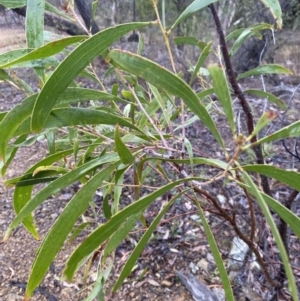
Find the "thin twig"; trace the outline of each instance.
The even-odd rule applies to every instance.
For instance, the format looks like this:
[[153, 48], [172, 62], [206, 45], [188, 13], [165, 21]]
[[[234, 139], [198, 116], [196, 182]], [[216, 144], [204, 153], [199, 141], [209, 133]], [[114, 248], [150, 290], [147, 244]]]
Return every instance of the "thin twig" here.
[[219, 205], [217, 200], [213, 197], [206, 191], [198, 188], [199, 187], [193, 187], [194, 191], [204, 196], [210, 200], [220, 213], [221, 216], [231, 224], [239, 238], [243, 240], [249, 247], [251, 251], [255, 254], [256, 258], [260, 265], [269, 283], [273, 285], [275, 287], [282, 287], [282, 284], [278, 281], [273, 279], [270, 275], [268, 270], [268, 266], [264, 261], [260, 253], [260, 252], [253, 241], [246, 235], [240, 230], [235, 221], [234, 218], [227, 214], [225, 210]]
[[[126, 80], [121, 72], [117, 69], [116, 70], [117, 73], [121, 79], [125, 84], [128, 88], [132, 94], [138, 105], [143, 113], [147, 118], [153, 127], [159, 135], [162, 142], [165, 148], [169, 150], [170, 149], [170, 148], [167, 143], [167, 142], [163, 136], [162, 132], [160, 131], [153, 120], [144, 108], [134, 90]], [[172, 152], [168, 151], [169, 156], [172, 156]]]
[[74, 6], [69, 5], [71, 6], [67, 9], [71, 10], [71, 12], [75, 18], [76, 20], [85, 32], [90, 36], [92, 36], [91, 32], [87, 29], [87, 28], [82, 22], [76, 13], [73, 7]]
[[154, 8], [157, 18], [160, 28], [164, 37], [165, 42], [169, 56], [171, 63], [173, 72], [176, 74], [176, 69], [172, 53], [169, 40], [169, 37], [164, 27], [163, 26], [161, 21], [160, 18], [157, 6], [158, 0], [153, 0], [153, 4]]

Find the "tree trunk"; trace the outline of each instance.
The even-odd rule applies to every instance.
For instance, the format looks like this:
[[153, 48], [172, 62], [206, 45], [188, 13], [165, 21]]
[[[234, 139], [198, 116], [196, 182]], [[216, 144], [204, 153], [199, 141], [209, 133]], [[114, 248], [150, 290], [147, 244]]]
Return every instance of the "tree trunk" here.
[[88, 30], [92, 29], [91, 30], [92, 34], [99, 32], [99, 28], [97, 24], [96, 24], [94, 20], [92, 22], [92, 28], [91, 26], [92, 8], [90, 3], [86, 0], [75, 0], [76, 5], [81, 15]]
[[[52, 27], [60, 31], [64, 31], [70, 35], [77, 35], [86, 34], [84, 30], [74, 23], [63, 19], [57, 16], [50, 14], [46, 12], [44, 18], [45, 25]], [[91, 19], [91, 6], [88, 1], [84, 0], [74, 0], [82, 17], [87, 28], [90, 29]], [[26, 16], [26, 7], [17, 8], [13, 9], [14, 12], [24, 17]], [[91, 30], [92, 34], [98, 33], [99, 29], [96, 23], [93, 20]]]

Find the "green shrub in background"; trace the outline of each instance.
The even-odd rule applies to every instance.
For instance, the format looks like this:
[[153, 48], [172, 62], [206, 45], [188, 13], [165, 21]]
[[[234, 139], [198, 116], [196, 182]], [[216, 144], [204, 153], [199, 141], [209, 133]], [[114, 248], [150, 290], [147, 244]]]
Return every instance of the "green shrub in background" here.
[[[277, 116], [267, 111], [254, 123], [249, 105], [234, 76], [229, 59], [247, 38], [254, 35], [259, 36], [261, 30], [273, 30], [273, 26], [266, 24], [255, 24], [248, 28], [231, 33], [227, 40], [234, 39], [232, 50], [228, 53], [213, 4], [215, 0], [193, 1], [182, 13], [170, 28], [165, 28], [159, 18], [158, 1], [152, 0], [158, 21], [124, 24], [106, 29], [93, 36], [63, 37], [49, 43], [43, 22], [44, 9], [52, 8], [42, 0], [27, 0], [26, 32], [28, 48], [8, 52], [0, 55], [0, 79], [16, 84], [24, 93], [24, 100], [9, 112], [0, 113], [0, 157], [2, 161], [1, 169], [3, 177], [18, 149], [43, 136], [49, 144], [49, 154], [19, 177], [6, 180], [6, 185], [15, 185], [13, 202], [16, 214], [5, 235], [4, 242], [21, 222], [36, 239], [40, 238], [34, 223], [33, 211], [52, 195], [75, 182], [79, 181], [83, 184], [81, 189], [73, 196], [42, 242], [33, 264], [25, 295], [27, 301], [45, 275], [56, 255], [73, 230], [75, 224], [88, 207], [96, 190], [101, 187], [104, 195], [103, 210], [107, 222], [99, 224], [68, 258], [64, 272], [65, 277], [71, 281], [76, 271], [90, 259], [99, 246], [103, 246], [103, 266], [98, 271], [98, 279], [91, 294], [90, 300], [104, 291], [102, 284], [108, 278], [112, 265], [109, 257], [130, 231], [138, 220], [143, 220], [143, 213], [158, 197], [171, 192], [172, 197], [146, 230], [125, 264], [114, 288], [116, 291], [129, 274], [155, 229], [174, 201], [186, 195], [195, 202], [225, 290], [226, 300], [234, 300], [230, 282], [214, 237], [204, 214], [205, 206], [199, 199], [205, 198], [225, 221], [232, 225], [239, 237], [246, 242], [256, 257], [271, 285], [278, 289], [282, 287], [276, 276], [272, 276], [254, 240], [254, 234], [256, 230], [254, 202], [258, 205], [268, 224], [279, 251], [293, 300], [298, 300], [298, 293], [286, 246], [286, 237], [279, 233], [270, 209], [281, 217], [281, 223], [287, 224], [300, 238], [300, 219], [289, 209], [273, 198], [268, 179], [275, 179], [299, 192], [300, 174], [264, 164], [262, 146], [273, 141], [299, 135], [299, 121], [266, 136], [257, 138], [257, 134]], [[210, 65], [207, 70], [211, 83], [199, 93], [194, 92], [192, 83], [204, 72], [202, 68], [206, 58], [213, 51], [211, 43], [205, 44], [190, 37], [181, 37], [180, 43], [193, 43], [201, 52], [188, 84], [177, 74], [170, 45], [170, 33], [187, 17], [209, 5], [220, 37], [220, 41], [223, 58], [218, 65]], [[134, 30], [138, 30], [148, 26], [155, 26], [163, 35], [173, 69], [169, 70], [141, 56], [144, 40], [140, 40], [137, 54], [109, 48], [113, 43]], [[242, 188], [249, 204], [249, 213], [252, 223], [247, 233], [240, 229], [231, 213], [224, 209], [208, 188], [216, 181], [237, 185]], [[223, 155], [216, 157], [213, 148], [210, 157], [200, 157], [195, 154], [193, 146], [185, 136], [185, 127], [196, 119], [200, 119], [209, 135], [213, 136]], [[224, 138], [216, 125], [213, 115], [202, 100], [212, 94], [216, 94], [221, 112], [226, 118], [232, 135], [230, 148], [224, 145]], [[109, 72], [115, 74], [119, 81], [107, 91], [101, 80], [91, 70], [89, 65], [97, 56], [102, 56], [110, 67]], [[34, 93], [29, 85], [9, 75], [9, 68], [33, 67], [40, 84], [38, 93]], [[132, 175], [136, 198], [133, 203], [120, 209], [123, 180], [128, 172]], [[249, 76], [273, 73], [290, 73], [287, 69], [277, 65], [263, 65], [240, 75], [238, 79]], [[239, 128], [235, 119], [230, 88], [236, 96], [244, 111], [247, 124], [246, 130]], [[102, 85], [102, 90], [82, 88], [77, 84], [77, 76], [87, 77]], [[151, 193], [141, 197], [141, 188], [148, 183], [150, 177], [163, 177], [157, 188]], [[278, 1], [263, 1], [270, 9], [276, 20], [277, 27], [281, 28], [281, 11]], [[272, 94], [257, 90], [248, 90], [247, 93], [265, 97], [283, 108], [285, 104]], [[217, 171], [217, 177], [197, 173], [195, 167], [207, 165]], [[240, 158], [248, 149], [252, 149], [256, 162], [246, 165]], [[7, 1], [0, 1], [7, 7], [23, 6], [26, 1]], [[48, 184], [37, 193], [32, 195], [33, 187], [40, 182]], [[60, 62], [53, 55], [67, 51], [68, 55]], [[176, 171], [177, 179], [170, 178], [169, 167]], [[181, 125], [174, 130], [174, 123], [179, 114]], [[261, 183], [260, 187], [254, 180], [255, 174], [260, 176]], [[174, 142], [183, 145], [180, 150], [173, 149]], [[55, 66], [54, 71], [49, 71], [48, 66]], [[97, 104], [99, 99], [107, 105]], [[73, 164], [66, 165], [66, 160]]]

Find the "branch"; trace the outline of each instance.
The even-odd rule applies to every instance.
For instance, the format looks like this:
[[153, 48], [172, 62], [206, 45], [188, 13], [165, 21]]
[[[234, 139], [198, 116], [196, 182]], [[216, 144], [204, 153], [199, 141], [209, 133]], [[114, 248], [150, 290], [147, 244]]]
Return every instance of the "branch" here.
[[[219, 37], [221, 50], [223, 57], [229, 81], [233, 90], [235, 94], [239, 100], [243, 110], [246, 116], [246, 120], [248, 132], [250, 136], [254, 129], [254, 123], [251, 109], [246, 99], [235, 78], [233, 68], [230, 59], [227, 46], [222, 28], [220, 21], [213, 4], [209, 5], [209, 6], [212, 13]], [[256, 159], [258, 164], [264, 164], [264, 159], [262, 151], [260, 145], [252, 146], [256, 155]], [[261, 183], [264, 191], [267, 195], [272, 196], [269, 184], [268, 178], [264, 175], [260, 175], [261, 179]], [[250, 143], [254, 143], [257, 141], [257, 137], [253, 136]]]

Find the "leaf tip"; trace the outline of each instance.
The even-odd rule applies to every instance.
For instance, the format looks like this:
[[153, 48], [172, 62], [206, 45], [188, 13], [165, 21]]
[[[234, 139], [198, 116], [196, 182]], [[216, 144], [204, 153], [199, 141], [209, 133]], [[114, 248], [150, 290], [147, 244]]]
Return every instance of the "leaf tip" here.
[[266, 111], [265, 114], [267, 118], [268, 119], [272, 120], [277, 117], [277, 113], [275, 112], [270, 111]]

